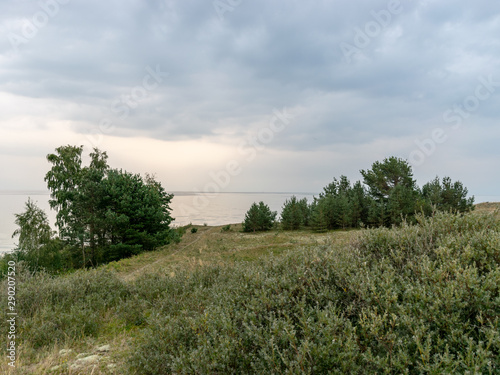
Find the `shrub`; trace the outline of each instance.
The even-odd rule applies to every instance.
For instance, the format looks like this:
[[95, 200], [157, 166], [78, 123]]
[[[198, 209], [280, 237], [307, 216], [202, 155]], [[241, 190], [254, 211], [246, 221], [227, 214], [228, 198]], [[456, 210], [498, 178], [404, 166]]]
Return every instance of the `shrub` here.
[[208, 266], [170, 280], [181, 292], [160, 298], [130, 356], [131, 369], [143, 374], [200, 373], [252, 374], [259, 373], [385, 373], [389, 374], [500, 373], [500, 221], [491, 217], [461, 216], [438, 214], [431, 218], [417, 217], [419, 225], [404, 224], [396, 229], [381, 228], [364, 231], [359, 239], [348, 246], [319, 247], [305, 251], [300, 249], [256, 263], [241, 262], [231, 266]]
[[170, 237], [169, 242], [176, 243], [180, 243], [184, 234], [186, 233], [186, 227], [179, 227], [170, 230]]
[[[75, 343], [87, 337], [98, 338], [112, 323], [135, 329], [127, 358], [130, 372], [144, 374], [199, 373], [242, 374], [293, 373], [320, 374], [369, 373], [404, 374], [500, 373], [500, 217], [492, 215], [471, 214], [459, 215], [438, 213], [429, 218], [417, 214], [415, 226], [403, 221], [400, 227], [363, 230], [353, 243], [294, 250], [258, 261], [208, 265], [197, 268], [174, 268], [172, 274], [147, 274], [130, 283], [123, 282], [114, 273], [103, 270], [81, 270], [69, 275], [55, 277], [43, 272], [33, 274], [22, 261], [16, 267], [19, 345], [27, 353], [42, 347]], [[0, 287], [0, 304], [8, 306], [7, 280]], [[8, 323], [6, 319], [0, 321], [0, 330], [8, 332]]]
[[231, 231], [231, 225], [229, 224], [227, 225], [226, 225], [221, 228], [221, 232], [227, 232]]
[[[16, 266], [17, 291], [16, 298], [16, 311], [19, 317], [18, 321], [18, 331], [23, 333], [19, 336], [21, 344], [33, 348], [46, 347], [57, 342], [62, 343], [73, 340], [78, 340], [86, 336], [97, 336], [106, 324], [106, 313], [130, 296], [129, 292], [125, 284], [109, 271], [99, 270], [78, 271], [70, 275], [54, 277], [42, 272], [38, 272], [34, 275], [27, 270], [23, 270], [22, 262], [19, 267]], [[7, 294], [6, 281], [3, 282], [0, 292], [0, 302], [7, 306]], [[1, 321], [0, 329], [7, 330], [6, 322]]]
[[197, 233], [198, 229], [199, 228], [193, 227], [191, 229], [191, 233]]

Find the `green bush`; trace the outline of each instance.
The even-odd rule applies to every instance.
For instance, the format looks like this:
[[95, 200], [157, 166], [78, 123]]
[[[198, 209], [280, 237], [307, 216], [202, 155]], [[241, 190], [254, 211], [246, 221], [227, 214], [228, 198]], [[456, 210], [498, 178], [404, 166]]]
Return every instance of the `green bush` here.
[[192, 234], [197, 233], [198, 229], [199, 228], [194, 227], [192, 228], [191, 229], [191, 233], [194, 233]]
[[[86, 336], [97, 336], [109, 318], [105, 318], [107, 312], [119, 305], [130, 296], [128, 289], [114, 274], [104, 270], [96, 270], [78, 271], [70, 275], [55, 277], [43, 272], [38, 272], [34, 275], [21, 263], [16, 266], [16, 307], [18, 315], [18, 327], [20, 343], [33, 348], [45, 347], [57, 342], [62, 343], [68, 341], [80, 339]], [[0, 302], [7, 306], [7, 280], [3, 280], [0, 292]], [[7, 331], [6, 321], [2, 320], [0, 324], [0, 329]]]
[[169, 242], [176, 243], [180, 243], [184, 234], [186, 233], [186, 227], [179, 227], [170, 230], [170, 238]]
[[[417, 215], [415, 226], [403, 222], [400, 227], [363, 230], [355, 241], [347, 245], [328, 245], [296, 250], [259, 261], [209, 265], [197, 268], [174, 268], [170, 274], [146, 274], [127, 284], [105, 269], [78, 271], [72, 274], [56, 277], [40, 272], [34, 275], [21, 261], [16, 267], [19, 344], [26, 352], [56, 344], [63, 346], [91, 336], [97, 340], [111, 325], [133, 330], [134, 336], [127, 356], [130, 373], [149, 374], [259, 374], [298, 373], [303, 374], [344, 373], [429, 374], [500, 374], [500, 217], [492, 215], [456, 215], [439, 213], [429, 219]], [[7, 279], [0, 285], [0, 304], [7, 306]], [[8, 324], [5, 319], [0, 322], [0, 330], [8, 332]]]
[[500, 220], [484, 216], [438, 214], [431, 218], [418, 217], [419, 225], [402, 224], [398, 229], [381, 228], [364, 231], [358, 240], [347, 247], [322, 247], [306, 250], [295, 250], [287, 254], [255, 263], [238, 263], [233, 266], [213, 266], [178, 275], [169, 281], [182, 291], [178, 294], [167, 294], [159, 298], [147, 322], [141, 338], [131, 352], [130, 366], [142, 374], [197, 373], [251, 374], [270, 373], [330, 373], [334, 374], [357, 373], [417, 374], [466, 373], [500, 373]]

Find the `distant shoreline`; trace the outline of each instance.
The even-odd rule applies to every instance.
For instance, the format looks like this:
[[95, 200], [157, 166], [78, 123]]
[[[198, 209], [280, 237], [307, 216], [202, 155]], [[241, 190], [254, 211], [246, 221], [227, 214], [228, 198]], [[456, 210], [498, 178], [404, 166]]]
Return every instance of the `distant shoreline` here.
[[0, 195], [50, 195], [50, 191], [40, 190], [0, 190]]

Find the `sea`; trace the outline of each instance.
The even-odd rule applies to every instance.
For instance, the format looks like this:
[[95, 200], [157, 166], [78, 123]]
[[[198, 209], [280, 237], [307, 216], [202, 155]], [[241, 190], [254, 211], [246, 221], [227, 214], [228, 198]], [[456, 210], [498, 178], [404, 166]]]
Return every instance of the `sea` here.
[[[171, 203], [171, 216], [175, 219], [171, 226], [181, 226], [189, 224], [200, 225], [206, 224], [210, 226], [241, 223], [244, 219], [245, 214], [252, 204], [262, 201], [268, 205], [272, 211], [277, 211], [279, 215], [286, 200], [294, 196], [300, 199], [307, 198], [308, 202], [312, 202], [314, 197], [318, 193], [268, 193], [264, 192], [230, 193], [223, 192], [211, 194], [187, 192], [172, 192], [174, 197]], [[25, 203], [30, 199], [46, 212], [51, 226], [55, 227], [56, 212], [50, 209], [49, 202], [50, 196], [48, 191], [0, 191], [0, 254], [11, 251], [16, 247], [16, 238], [12, 238], [13, 232], [18, 228], [15, 222], [15, 215], [25, 211]]]

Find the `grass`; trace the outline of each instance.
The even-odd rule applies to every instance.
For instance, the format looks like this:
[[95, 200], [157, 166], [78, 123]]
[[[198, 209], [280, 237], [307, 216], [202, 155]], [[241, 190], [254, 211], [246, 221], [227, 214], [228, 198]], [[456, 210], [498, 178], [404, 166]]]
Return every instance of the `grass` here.
[[500, 202], [484, 202], [475, 205], [475, 212], [485, 212], [492, 213], [496, 211], [500, 211]]
[[172, 244], [154, 252], [143, 253], [132, 258], [110, 263], [105, 268], [116, 271], [117, 275], [125, 280], [129, 281], [146, 272], [160, 272], [169, 273], [180, 267], [192, 268], [201, 265], [208, 265], [230, 263], [240, 261], [254, 261], [268, 255], [277, 255], [294, 248], [306, 246], [315, 246], [330, 243], [344, 242], [356, 235], [357, 231], [332, 231], [325, 233], [313, 233], [309, 230], [289, 231], [274, 230], [267, 232], [243, 233], [241, 224], [231, 224], [232, 231], [223, 231], [224, 226], [192, 226], [198, 229], [197, 233], [186, 232], [180, 244]]
[[[242, 233], [240, 224], [225, 226], [196, 226], [197, 233], [186, 232], [181, 242], [92, 270], [80, 271], [65, 276], [31, 275], [18, 264], [18, 365], [15, 371], [10, 370], [4, 360], [0, 365], [0, 373], [27, 374], [91, 374], [179, 374], [328, 373], [500, 373], [500, 217], [485, 210], [464, 216], [440, 215], [430, 219], [421, 219], [420, 225], [401, 228], [315, 233], [305, 230], [290, 232], [276, 230], [260, 233]], [[78, 353], [94, 353], [96, 347], [109, 344], [111, 349], [97, 364], [77, 370], [69, 370]], [[0, 303], [6, 307], [6, 283], [0, 289]], [[60, 349], [73, 349], [67, 357], [60, 354]], [[7, 332], [7, 322], [1, 321], [0, 330]]]

